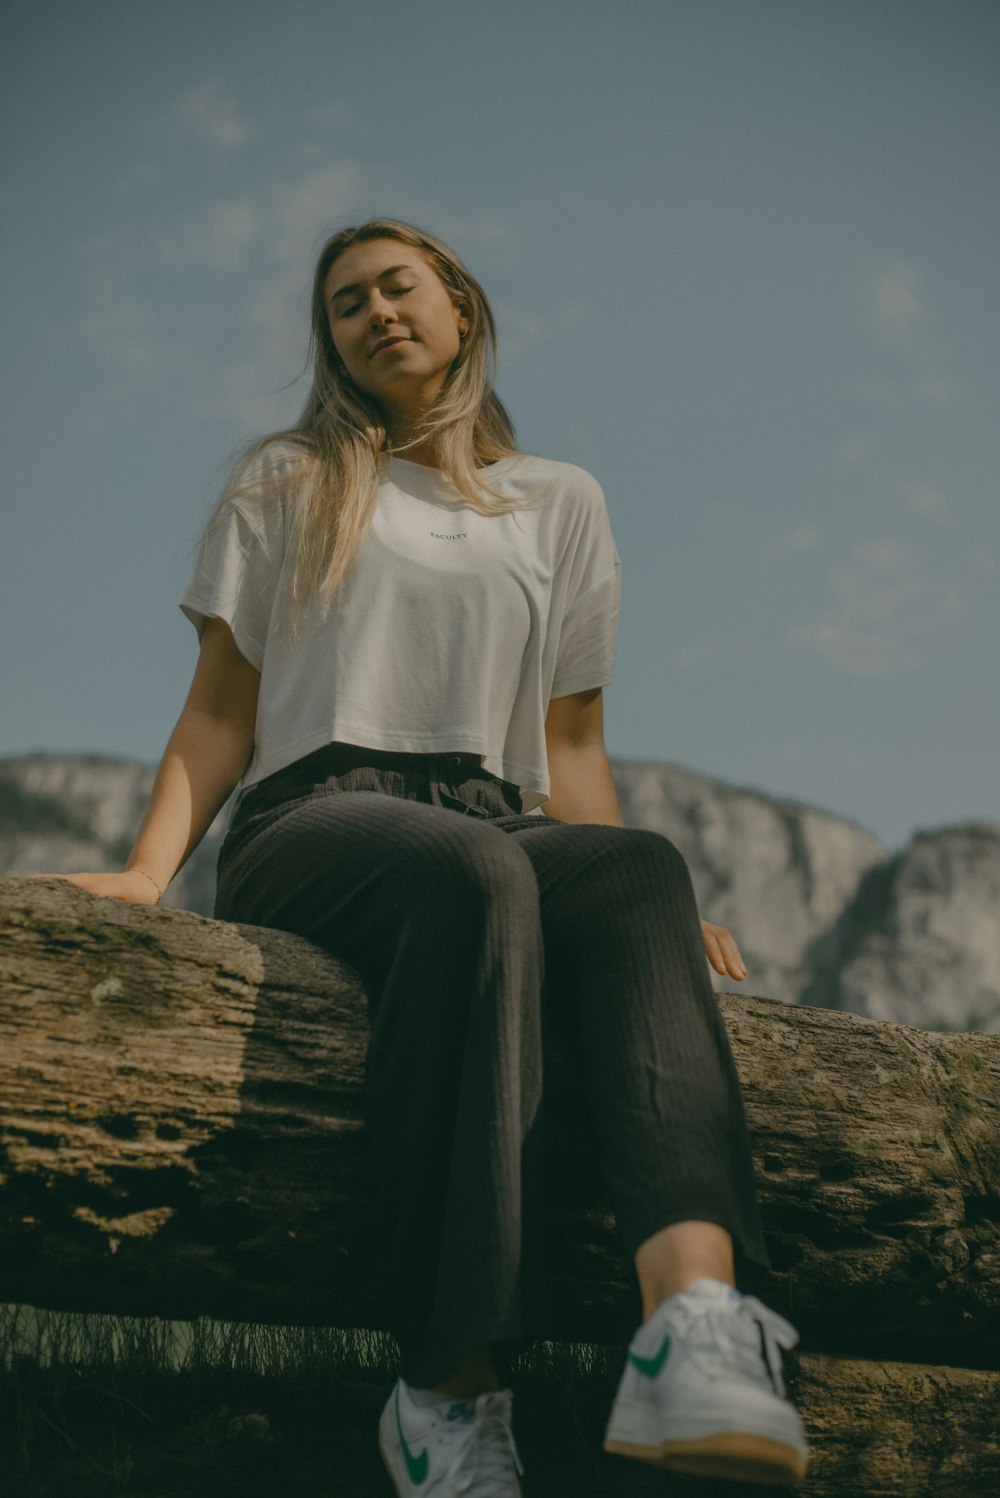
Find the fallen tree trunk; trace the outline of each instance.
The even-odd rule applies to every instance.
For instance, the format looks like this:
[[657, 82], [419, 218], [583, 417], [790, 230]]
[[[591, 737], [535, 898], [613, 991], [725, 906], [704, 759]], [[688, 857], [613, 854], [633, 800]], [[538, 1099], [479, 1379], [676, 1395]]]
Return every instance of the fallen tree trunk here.
[[963, 1498], [1000, 1493], [1000, 1373], [804, 1354], [792, 1392], [803, 1419], [812, 1454], [807, 1483], [810, 1498]]
[[[361, 1095], [367, 1030], [364, 995], [354, 971], [303, 940], [282, 933], [94, 898], [64, 881], [0, 881], [0, 1299], [56, 1308], [371, 1327], [384, 1325], [366, 1246], [368, 1200]], [[1000, 1367], [1000, 1037], [925, 1032], [841, 1013], [734, 995], [721, 998], [746, 1101], [773, 1272], [747, 1270], [740, 1282], [793, 1319], [808, 1350], [978, 1369]], [[612, 1216], [594, 1168], [594, 1148], [577, 1080], [561, 1055], [548, 1060], [546, 1104], [559, 1126], [549, 1130], [551, 1289], [548, 1319], [534, 1334], [565, 1340], [624, 1342], [634, 1328], [636, 1305], [632, 1273], [618, 1252]]]

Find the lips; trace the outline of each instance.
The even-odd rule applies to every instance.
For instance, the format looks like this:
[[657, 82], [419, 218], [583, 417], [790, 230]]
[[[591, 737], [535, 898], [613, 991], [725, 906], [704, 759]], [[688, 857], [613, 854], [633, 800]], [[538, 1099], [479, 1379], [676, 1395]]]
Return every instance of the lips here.
[[403, 342], [411, 341], [409, 338], [398, 335], [394, 335], [379, 342], [372, 351], [372, 357], [385, 348], [390, 347]]

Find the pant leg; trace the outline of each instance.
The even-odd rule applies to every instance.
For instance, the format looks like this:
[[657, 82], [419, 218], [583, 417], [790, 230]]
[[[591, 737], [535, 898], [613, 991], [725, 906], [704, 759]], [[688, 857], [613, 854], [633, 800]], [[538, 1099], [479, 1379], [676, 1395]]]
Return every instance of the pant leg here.
[[[220, 858], [220, 916], [295, 929], [360, 967], [372, 1006], [373, 1038], [369, 1068], [370, 1136], [383, 1229], [387, 1295], [403, 1350], [403, 1376], [416, 1383], [436, 1383], [471, 1345], [519, 1335], [537, 1267], [541, 1228], [539, 994], [549, 1022], [577, 1041], [627, 1253], [666, 1223], [691, 1216], [720, 1221], [749, 1256], [768, 1264], [753, 1185], [752, 1161], [735, 1069], [711, 985], [686, 865], [660, 833], [517, 816], [510, 788], [489, 778], [445, 785], [386, 770], [353, 781], [380, 787], [382, 793], [319, 798], [329, 804], [317, 818], [315, 792], [276, 809], [264, 788], [264, 815], [239, 830], [231, 859]], [[468, 919], [462, 892], [463, 832], [477, 828], [528, 856], [508, 866], [483, 841], [470, 866], [475, 897], [468, 900], [483, 964], [458, 937]], [[428, 824], [411, 823], [427, 811], [455, 838], [431, 839], [418, 854]], [[452, 815], [445, 807], [489, 817], [487, 825]], [[436, 803], [401, 806], [395, 795]], [[294, 796], [309, 785], [278, 786]], [[510, 994], [518, 1020], [511, 1034]]]
[[537, 877], [547, 975], [544, 1024], [558, 1026], [565, 1044], [577, 1046], [600, 1146], [603, 1171], [612, 1191], [623, 1246], [630, 1257], [647, 1237], [672, 1222], [694, 1217], [717, 1222], [731, 1233], [739, 1251], [766, 1268], [770, 1265], [757, 1201], [752, 1155], [741, 1091], [726, 1030], [711, 983], [689, 872], [681, 855], [666, 837], [654, 831], [593, 824], [555, 824], [533, 829], [523, 823], [510, 825], [511, 835], [526, 852]]
[[402, 1351], [401, 1374], [418, 1386], [439, 1382], [470, 1347], [519, 1336], [523, 1322], [521, 1154], [542, 1096], [540, 996], [544, 969], [537, 882], [525, 852], [481, 818], [456, 814], [461, 808], [407, 799], [415, 784], [405, 779], [391, 783], [396, 793], [330, 787], [294, 798], [239, 827], [220, 860], [217, 916], [296, 931], [356, 966], [367, 990], [372, 1033], [367, 1066], [366, 1117], [386, 1304]]

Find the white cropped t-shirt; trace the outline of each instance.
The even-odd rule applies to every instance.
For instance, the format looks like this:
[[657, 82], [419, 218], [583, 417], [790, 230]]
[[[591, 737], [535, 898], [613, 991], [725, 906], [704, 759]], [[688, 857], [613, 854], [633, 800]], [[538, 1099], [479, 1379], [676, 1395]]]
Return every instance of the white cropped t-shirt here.
[[[480, 471], [504, 495], [531, 495], [550, 486], [527, 510], [485, 516], [469, 506], [443, 472], [393, 456], [382, 473], [371, 528], [324, 621], [314, 603], [303, 609], [294, 643], [275, 628], [288, 603], [291, 555], [287, 500], [242, 498], [228, 505], [206, 537], [180, 607], [201, 633], [207, 616], [219, 616], [228, 623], [240, 652], [261, 674], [253, 754], [239, 785], [240, 791], [331, 741], [416, 753], [470, 752], [480, 756], [485, 770], [519, 786], [524, 813], [538, 808], [551, 795], [543, 724], [550, 699], [605, 685], [611, 681], [620, 609], [621, 567], [601, 487], [591, 475], [572, 464], [519, 454]], [[265, 451], [264, 464], [295, 461], [277, 444]]]

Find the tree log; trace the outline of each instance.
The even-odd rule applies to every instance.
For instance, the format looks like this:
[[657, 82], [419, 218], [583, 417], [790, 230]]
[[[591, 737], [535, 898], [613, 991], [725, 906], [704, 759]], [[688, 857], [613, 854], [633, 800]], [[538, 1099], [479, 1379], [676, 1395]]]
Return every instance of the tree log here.
[[[379, 1328], [385, 1324], [371, 1270], [362, 1090], [367, 1030], [364, 992], [355, 971], [304, 940], [280, 932], [96, 898], [63, 881], [0, 881], [0, 1299], [56, 1308]], [[720, 998], [744, 1092], [773, 1271], [744, 1266], [740, 1283], [791, 1318], [807, 1351], [979, 1369], [1000, 1367], [1000, 1036], [937, 1033], [734, 993]], [[533, 1335], [568, 1340], [625, 1342], [637, 1319], [634, 1277], [619, 1250], [581, 1087], [568, 1056], [546, 1057], [551, 1274], [548, 1312]]]
[[801, 1413], [812, 1455], [808, 1475], [808, 1498], [970, 1498], [1000, 1493], [1000, 1373], [979, 1370], [804, 1355], [791, 1391]]

